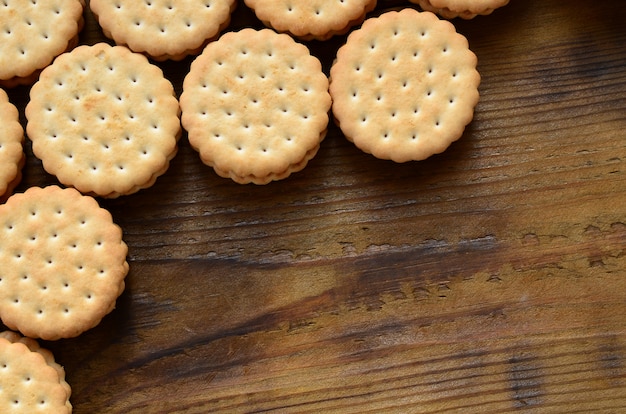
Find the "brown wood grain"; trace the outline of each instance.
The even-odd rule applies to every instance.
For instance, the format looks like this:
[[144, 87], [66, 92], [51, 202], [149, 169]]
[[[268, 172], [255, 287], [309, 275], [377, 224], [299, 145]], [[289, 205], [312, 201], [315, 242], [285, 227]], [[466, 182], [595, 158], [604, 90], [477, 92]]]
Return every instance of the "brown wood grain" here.
[[[621, 1], [515, 0], [490, 16], [454, 22], [479, 58], [481, 100], [463, 137], [442, 154], [418, 163], [395, 164], [361, 153], [332, 125], [319, 153], [302, 172], [266, 186], [240, 185], [219, 177], [201, 162], [183, 135], [178, 156], [152, 188], [114, 200], [100, 200], [122, 227], [129, 247], [130, 274], [116, 309], [97, 327], [74, 339], [43, 343], [66, 368], [75, 413], [248, 412], [339, 413], [626, 413], [626, 10]], [[19, 192], [33, 185], [56, 183], [27, 148], [28, 160]], [[328, 69], [343, 36], [324, 42], [306, 43]], [[159, 64], [179, 92], [191, 59]], [[229, 30], [261, 25], [241, 1]], [[80, 43], [90, 44], [104, 40], [89, 11]], [[8, 91], [23, 115], [28, 87]], [[381, 1], [373, 16], [391, 7], [409, 7], [406, 1]]]

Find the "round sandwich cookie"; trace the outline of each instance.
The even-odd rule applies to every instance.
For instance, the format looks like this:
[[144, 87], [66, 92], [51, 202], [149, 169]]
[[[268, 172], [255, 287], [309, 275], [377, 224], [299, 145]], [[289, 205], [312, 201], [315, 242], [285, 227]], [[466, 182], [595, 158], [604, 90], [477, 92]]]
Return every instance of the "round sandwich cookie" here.
[[504, 6], [508, 4], [510, 0], [410, 0], [411, 2], [419, 5], [424, 10], [434, 12], [445, 18], [450, 19], [458, 17], [465, 19], [471, 19], [479, 15], [489, 15], [496, 9]]
[[25, 157], [23, 149], [24, 132], [22, 126], [19, 121], [19, 114], [17, 109], [10, 101], [5, 91], [0, 88], [0, 196], [0, 202], [4, 201], [21, 180], [21, 171], [25, 161]]
[[180, 60], [189, 55], [198, 54], [209, 41], [214, 40], [229, 23], [231, 15], [238, 3], [234, 0], [91, 0], [89, 5], [105, 35], [113, 40], [119, 45], [125, 45], [135, 52], [145, 53], [156, 61], [173, 60]]
[[71, 388], [65, 379], [65, 372], [62, 366], [56, 362], [53, 355], [49, 350], [42, 348], [36, 340], [22, 336], [13, 331], [2, 331], [0, 335], [0, 412], [5, 413], [25, 414], [42, 413], [69, 414], [73, 411], [70, 401]]
[[454, 27], [448, 20], [441, 20], [433, 13], [406, 8], [400, 11], [387, 12], [378, 17], [366, 20], [360, 29], [353, 31], [339, 50], [330, 71], [330, 91], [333, 101], [332, 109], [335, 121], [347, 138], [363, 151], [378, 158], [402, 162], [422, 160], [434, 154], [441, 153], [453, 142], [461, 137], [466, 125], [472, 120], [475, 107], [479, 99], [480, 76], [476, 68], [477, 58], [469, 48], [466, 38], [456, 32]]
[[82, 29], [84, 22], [82, 14], [85, 4], [83, 0], [0, 0], [0, 86], [8, 88], [23, 84], [31, 84], [35, 81], [40, 70], [49, 65], [55, 57], [72, 48], [78, 43], [78, 34]]
[[214, 168], [217, 174], [243, 184], [247, 183], [264, 184], [285, 178], [292, 173], [302, 170], [318, 150], [327, 130], [331, 100], [328, 91], [328, 80], [322, 70], [320, 61], [309, 53], [308, 49], [286, 34], [279, 34], [270, 29], [244, 29], [238, 32], [229, 32], [207, 46], [201, 55], [192, 62], [190, 70], [184, 81], [180, 101], [183, 127], [187, 130], [190, 144], [199, 154], [204, 163]]
[[181, 133], [178, 104], [172, 84], [165, 78], [161, 69], [150, 63], [144, 55], [132, 52], [126, 47], [99, 43], [92, 46], [80, 46], [60, 56], [42, 72], [38, 81], [33, 85], [25, 112], [27, 120], [26, 132], [33, 145], [33, 153], [42, 161], [44, 169], [66, 186], [73, 186], [83, 193], [108, 198], [131, 194], [152, 185], [167, 169], [177, 150], [177, 142]]
[[367, 13], [373, 10], [377, 5], [377, 0], [245, 0], [245, 4], [253, 10], [258, 18], [267, 26], [279, 32], [286, 32], [302, 40], [326, 40], [336, 35], [344, 34], [351, 28], [363, 22]]
[[75, 188], [43, 187], [31, 187], [23, 193], [16, 193], [0, 206], [0, 317], [6, 326], [29, 337], [47, 340], [75, 337], [98, 324], [102, 318], [113, 310], [117, 299], [124, 289], [124, 281], [129, 269], [126, 259], [128, 249], [122, 238], [122, 229], [112, 221], [110, 213], [99, 206], [93, 197], [80, 194]]

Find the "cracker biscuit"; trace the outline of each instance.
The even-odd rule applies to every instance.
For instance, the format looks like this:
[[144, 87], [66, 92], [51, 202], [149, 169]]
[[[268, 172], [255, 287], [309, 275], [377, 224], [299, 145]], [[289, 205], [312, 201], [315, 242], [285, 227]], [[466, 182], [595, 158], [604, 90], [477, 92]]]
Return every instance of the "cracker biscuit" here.
[[62, 366], [56, 362], [52, 353], [48, 350], [40, 347], [39, 343], [33, 339], [24, 337], [12, 331], [0, 332], [0, 413], [21, 413], [25, 414], [40, 413], [49, 413], [68, 414], [72, 412], [72, 406], [70, 402], [71, 388], [65, 379], [65, 372]]
[[81, 194], [73, 188], [63, 189], [57, 186], [31, 187], [23, 193], [15, 193], [0, 208], [0, 317], [6, 326], [29, 337], [50, 340], [73, 337], [96, 326], [104, 316], [113, 310], [117, 299], [124, 289], [124, 280], [129, 268], [126, 261], [127, 247], [122, 238], [122, 229], [112, 221], [110, 213], [99, 206], [95, 199]]
[[461, 137], [465, 127], [472, 119], [474, 108], [478, 101], [480, 76], [476, 69], [477, 57], [469, 50], [467, 39], [456, 31], [450, 22], [438, 18], [432, 13], [407, 8], [400, 11], [391, 11], [365, 21], [361, 28], [351, 33], [346, 42], [338, 51], [336, 60], [330, 71], [330, 92], [333, 99], [333, 112], [335, 120], [348, 140], [352, 141], [358, 148], [379, 158], [401, 162], [420, 160], [443, 151], [454, 141]]
[[203, 162], [213, 168], [221, 177], [229, 177], [239, 183], [266, 184], [273, 180], [280, 180], [303, 168], [317, 152], [326, 132], [331, 101], [328, 91], [328, 80], [322, 70], [320, 61], [309, 53], [308, 49], [286, 34], [278, 34], [270, 29], [244, 29], [238, 32], [229, 32], [206, 47], [202, 54], [193, 61], [189, 72], [184, 81], [180, 103], [182, 111], [182, 124], [187, 131], [192, 147], [199, 152]]
[[286, 32], [303, 40], [326, 40], [333, 36], [346, 33], [352, 27], [362, 23], [368, 13], [376, 7], [377, 0], [245, 0], [245, 4], [253, 10], [258, 18], [267, 26], [279, 32]]
[[144, 55], [132, 52], [125, 47], [101, 43], [91, 46], [80, 46], [58, 57], [53, 64], [44, 70], [30, 92], [30, 102], [26, 105], [27, 135], [33, 142], [33, 153], [41, 160], [46, 171], [56, 176], [62, 184], [74, 187], [86, 194], [111, 198], [130, 194], [152, 185], [167, 169], [177, 150], [177, 142], [181, 132], [178, 103], [171, 83], [165, 78], [161, 69], [150, 63]]
[[13, 87], [22, 84], [32, 84], [36, 79], [39, 71], [51, 63], [55, 57], [75, 46], [78, 41], [78, 35], [83, 26], [84, 22], [82, 15], [85, 4], [83, 0], [0, 0], [0, 86]]
[[180, 60], [191, 54], [198, 54], [209, 41], [214, 40], [229, 23], [231, 14], [237, 4], [235, 0], [90, 0], [90, 7], [107, 37], [111, 38], [119, 45], [125, 45], [135, 52], [145, 53], [157, 61], [172, 60]]
[[479, 15], [489, 15], [496, 9], [504, 6], [508, 4], [510, 0], [410, 0], [411, 2], [419, 5], [424, 10], [434, 12], [445, 18], [450, 19], [458, 17], [465, 19], [471, 19]]
[[19, 121], [19, 114], [17, 109], [14, 105], [10, 103], [7, 95], [4, 90], [0, 89], [0, 202], [5, 200], [21, 179], [21, 172], [25, 159], [23, 148], [24, 131]]

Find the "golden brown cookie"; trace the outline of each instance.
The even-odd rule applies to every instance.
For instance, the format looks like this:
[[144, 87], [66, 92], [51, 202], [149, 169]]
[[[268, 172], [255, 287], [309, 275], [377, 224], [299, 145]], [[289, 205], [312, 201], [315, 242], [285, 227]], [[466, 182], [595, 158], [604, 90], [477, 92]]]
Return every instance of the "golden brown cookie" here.
[[0, 89], [0, 196], [0, 202], [5, 200], [21, 179], [21, 172], [25, 159], [23, 148], [24, 131], [19, 121], [19, 116], [17, 108], [9, 102], [9, 99], [4, 90]]
[[237, 4], [235, 0], [90, 0], [90, 7], [107, 37], [111, 38], [119, 45], [125, 45], [135, 52], [145, 53], [157, 61], [170, 60], [180, 60], [190, 54], [198, 54], [207, 43], [216, 38], [229, 23], [231, 14]]
[[95, 326], [114, 308], [116, 300], [124, 288], [124, 280], [128, 270], [126, 259], [127, 247], [122, 238], [122, 231], [112, 220], [110, 213], [99, 206], [94, 198], [82, 195], [73, 188], [62, 189], [55, 185], [43, 188], [31, 187], [23, 193], [15, 193], [0, 208], [0, 317], [5, 325], [30, 337], [51, 340], [74, 337]]
[[212, 167], [221, 177], [229, 177], [239, 183], [264, 184], [287, 177], [293, 172], [300, 171], [317, 152], [326, 133], [331, 102], [328, 90], [328, 80], [318, 59], [310, 55], [309, 50], [286, 34], [279, 34], [269, 29], [256, 30], [246, 29], [237, 32], [230, 32], [208, 45], [200, 56], [195, 59], [184, 81], [180, 101], [183, 125], [187, 131], [192, 147], [198, 151], [203, 162]]
[[262, 21], [265, 25], [280, 32], [286, 32], [304, 40], [326, 40], [335, 35], [344, 34], [351, 28], [361, 23], [365, 18], [367, 13], [376, 7], [377, 0], [245, 0], [246, 5], [253, 9], [258, 19]]
[[71, 387], [65, 380], [65, 372], [62, 366], [55, 362], [53, 354], [48, 350], [40, 347], [36, 340], [24, 337], [12, 331], [2, 331], [0, 335], [0, 412], [5, 413], [25, 414], [42, 413], [68, 414], [72, 412], [72, 406], [69, 400], [71, 393]]
[[360, 149], [379, 158], [402, 162], [420, 160], [443, 151], [454, 141], [461, 137], [465, 127], [472, 119], [474, 108], [478, 101], [480, 76], [476, 69], [477, 59], [474, 53], [469, 49], [467, 39], [456, 31], [450, 22], [438, 18], [432, 12], [419, 12], [409, 7], [400, 11], [391, 11], [365, 21], [361, 28], [350, 33], [345, 45], [339, 49], [336, 61], [331, 68], [330, 92], [333, 99], [333, 114], [344, 135]]
[[445, 18], [451, 19], [458, 17], [465, 19], [471, 19], [479, 15], [489, 15], [496, 9], [504, 6], [508, 4], [510, 0], [409, 0], [418, 5], [424, 10], [434, 12]]
[[78, 41], [78, 35], [84, 24], [82, 15], [85, 4], [83, 0], [1, 0], [0, 5], [0, 86], [13, 87], [22, 84], [32, 84], [36, 79], [39, 71], [51, 63], [55, 57], [75, 46]]
[[30, 102], [26, 105], [27, 135], [33, 142], [33, 153], [41, 160], [46, 171], [56, 176], [61, 183], [77, 188], [81, 193], [111, 198], [130, 194], [153, 185], [157, 177], [165, 172], [177, 151], [177, 142], [181, 132], [178, 103], [171, 83], [165, 78], [161, 69], [150, 63], [144, 55], [132, 52], [125, 47], [100, 43], [92, 46], [80, 46], [58, 57], [55, 62], [44, 70], [30, 92]]

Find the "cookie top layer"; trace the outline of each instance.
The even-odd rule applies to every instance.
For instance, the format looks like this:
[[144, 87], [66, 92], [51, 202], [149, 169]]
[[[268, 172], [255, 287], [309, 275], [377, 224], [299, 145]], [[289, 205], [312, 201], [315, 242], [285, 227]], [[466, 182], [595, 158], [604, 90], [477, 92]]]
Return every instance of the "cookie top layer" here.
[[82, 195], [73, 188], [61, 189], [55, 185], [43, 188], [31, 187], [26, 192], [14, 194], [0, 208], [0, 317], [5, 325], [30, 337], [50, 340], [73, 337], [97, 325], [103, 317], [113, 309], [117, 298], [124, 290], [124, 279], [128, 271], [128, 265], [126, 261], [127, 247], [123, 241], [121, 228], [113, 223], [110, 213], [99, 206], [94, 198]]
[[486, 15], [490, 14], [496, 9], [504, 6], [508, 4], [509, 0], [409, 0], [412, 2], [418, 4], [425, 10], [437, 13], [445, 18], [450, 18], [460, 17], [464, 19], [471, 19], [479, 15]]
[[268, 26], [280, 32], [287, 32], [299, 38], [307, 40], [325, 40], [335, 35], [345, 33], [353, 26], [360, 23], [364, 20], [366, 13], [374, 9], [377, 5], [377, 0], [245, 0], [246, 5], [253, 9], [258, 19]]
[[17, 109], [9, 100], [7, 95], [4, 90], [0, 89], [0, 195], [0, 200], [11, 191], [21, 176], [21, 168], [24, 156], [22, 143], [23, 145], [24, 132], [19, 120], [19, 114]]
[[345, 45], [339, 49], [336, 61], [331, 68], [330, 92], [333, 99], [333, 114], [344, 135], [362, 150], [379, 158], [401, 162], [424, 159], [445, 149], [462, 135], [465, 127], [473, 118], [473, 110], [479, 99], [478, 88], [480, 76], [476, 69], [477, 57], [469, 50], [467, 39], [458, 33], [450, 22], [439, 19], [432, 13], [407, 8], [399, 12], [393, 11], [365, 21], [361, 28], [350, 34]]
[[56, 56], [66, 51], [72, 39], [76, 37], [82, 26], [82, 14], [84, 6], [84, 0], [0, 0], [0, 84], [9, 87], [21, 83], [27, 83], [31, 81], [30, 75], [50, 64]]
[[208, 41], [216, 37], [229, 23], [231, 13], [236, 6], [236, 0], [90, 0], [90, 6], [106, 36], [113, 39], [117, 44], [126, 45], [133, 51], [145, 53], [159, 61], [168, 59], [179, 60], [190, 54], [197, 54]]
[[199, 152], [204, 163], [213, 167], [220, 176], [229, 177], [240, 183], [264, 184], [274, 180], [284, 178], [293, 172], [300, 170], [316, 152], [326, 132], [331, 101], [328, 91], [328, 80], [318, 59], [310, 55], [309, 50], [286, 34], [279, 34], [269, 29], [244, 29], [238, 32], [230, 32], [208, 45], [200, 56], [194, 60], [183, 84], [183, 92], [180, 99], [183, 125], [188, 132], [190, 144]]
[[100, 43], [93, 46], [80, 46], [68, 53], [63, 54], [44, 70], [30, 92], [30, 102], [26, 105], [27, 134], [33, 143], [33, 152], [43, 163], [44, 168], [66, 185], [75, 187], [83, 193], [110, 198], [129, 194], [152, 185], [158, 176], [165, 172], [177, 149], [177, 141], [181, 131], [178, 103], [172, 85], [163, 75], [161, 69], [150, 63], [144, 55], [132, 52], [125, 47]]
[[66, 413], [72, 413], [72, 407], [70, 401], [71, 388], [65, 380], [65, 370], [55, 361], [51, 352], [40, 347], [36, 340], [22, 336], [10, 331], [0, 332], [0, 407], [0, 412], [7, 413], [19, 413], [30, 414], [39, 412]]

